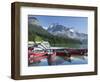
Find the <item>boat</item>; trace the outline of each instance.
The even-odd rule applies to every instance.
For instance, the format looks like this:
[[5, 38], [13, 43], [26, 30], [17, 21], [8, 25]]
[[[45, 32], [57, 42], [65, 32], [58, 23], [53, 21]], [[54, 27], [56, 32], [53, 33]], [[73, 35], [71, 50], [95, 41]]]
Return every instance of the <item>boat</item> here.
[[34, 52], [34, 48], [32, 49], [33, 48], [29, 48], [28, 53], [28, 63], [30, 64], [38, 62], [42, 61], [40, 60], [48, 57], [47, 55], [47, 52], [42, 51], [44, 52]]

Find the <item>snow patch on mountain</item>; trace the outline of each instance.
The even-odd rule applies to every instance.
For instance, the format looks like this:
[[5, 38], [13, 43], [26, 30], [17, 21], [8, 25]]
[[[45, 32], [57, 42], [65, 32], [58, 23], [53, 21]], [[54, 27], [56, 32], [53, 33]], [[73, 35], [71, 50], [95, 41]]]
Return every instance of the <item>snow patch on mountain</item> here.
[[58, 36], [68, 38], [77, 39], [82, 40], [87, 39], [87, 34], [78, 32], [73, 28], [72, 27], [68, 27], [55, 23], [50, 25], [49, 26], [47, 30], [48, 32], [56, 36]]

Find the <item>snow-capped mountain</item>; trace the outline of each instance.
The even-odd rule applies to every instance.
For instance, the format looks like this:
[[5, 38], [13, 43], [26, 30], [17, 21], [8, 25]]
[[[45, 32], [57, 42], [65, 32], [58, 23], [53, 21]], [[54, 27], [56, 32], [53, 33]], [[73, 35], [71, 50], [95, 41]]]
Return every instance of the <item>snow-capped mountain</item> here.
[[47, 31], [56, 36], [67, 38], [77, 39], [82, 40], [87, 39], [87, 34], [83, 33], [81, 33], [77, 32], [74, 28], [70, 27], [67, 27], [59, 24], [53, 23], [55, 24], [51, 24], [48, 28]]

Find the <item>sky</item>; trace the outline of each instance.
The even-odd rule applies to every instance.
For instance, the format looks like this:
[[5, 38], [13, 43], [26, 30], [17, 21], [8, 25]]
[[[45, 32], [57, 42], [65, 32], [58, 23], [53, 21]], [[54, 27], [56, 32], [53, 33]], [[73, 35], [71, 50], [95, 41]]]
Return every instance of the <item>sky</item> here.
[[40, 25], [44, 26], [42, 27], [46, 29], [50, 26], [48, 25], [51, 25], [53, 23], [57, 23], [63, 25], [67, 27], [71, 27], [75, 29], [77, 31], [81, 33], [83, 33], [87, 34], [88, 24], [88, 18], [86, 17], [78, 17], [64, 16], [49, 16], [43, 15], [45, 16], [41, 15], [32, 15], [32, 16], [37, 18], [39, 21]]

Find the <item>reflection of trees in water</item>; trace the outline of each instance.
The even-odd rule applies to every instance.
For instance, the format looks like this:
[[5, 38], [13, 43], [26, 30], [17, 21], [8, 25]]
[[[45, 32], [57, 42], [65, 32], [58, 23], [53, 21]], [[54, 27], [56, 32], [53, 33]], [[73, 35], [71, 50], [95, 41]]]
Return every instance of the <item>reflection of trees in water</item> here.
[[51, 44], [52, 47], [61, 47], [74, 48], [87, 48], [89, 46], [86, 44]]

